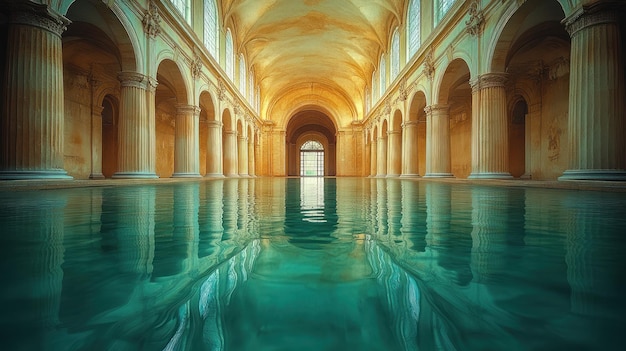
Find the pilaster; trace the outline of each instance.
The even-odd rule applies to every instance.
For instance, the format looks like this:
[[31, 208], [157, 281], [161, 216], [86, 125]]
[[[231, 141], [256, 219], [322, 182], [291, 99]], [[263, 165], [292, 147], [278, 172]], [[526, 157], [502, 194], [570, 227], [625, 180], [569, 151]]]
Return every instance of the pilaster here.
[[377, 140], [372, 135], [372, 139], [370, 142], [370, 177], [372, 177], [376, 176], [377, 172], [377, 151], [378, 147]]
[[442, 178], [453, 177], [451, 171], [450, 134], [449, 105], [431, 105], [424, 108], [427, 117], [426, 169], [425, 178]]
[[506, 94], [505, 85], [507, 78], [505, 73], [486, 73], [471, 82], [472, 86], [472, 101], [474, 116], [472, 116], [472, 172], [468, 179], [509, 179], [513, 177], [509, 174], [508, 152], [508, 122], [506, 108]]
[[155, 171], [155, 140], [154, 115], [149, 112], [147, 105], [149, 90], [155, 88], [155, 83], [146, 76], [135, 72], [120, 72], [119, 78], [121, 85], [121, 94], [118, 134], [119, 139], [118, 154], [118, 170], [112, 178], [157, 178]]
[[200, 177], [199, 170], [199, 120], [200, 108], [192, 105], [178, 105], [175, 126], [175, 145], [174, 168], [174, 173], [171, 177]]
[[624, 134], [624, 81], [620, 34], [618, 19], [620, 11], [617, 3], [603, 2], [589, 6], [585, 6], [564, 20], [571, 39], [568, 134], [569, 144], [569, 168], [558, 180], [626, 180], [626, 156]]
[[383, 177], [386, 175], [387, 165], [387, 147], [386, 140], [383, 136], [379, 136], [377, 140], [377, 170], [376, 177]]
[[62, 47], [61, 34], [71, 21], [52, 11], [48, 6], [27, 2], [12, 2], [7, 39], [6, 65], [0, 122], [0, 179], [72, 179], [64, 169], [64, 100]]
[[254, 136], [252, 136], [252, 138], [248, 141], [247, 145], [248, 151], [248, 172], [249, 176], [255, 177], [256, 176], [255, 165], [255, 149]]

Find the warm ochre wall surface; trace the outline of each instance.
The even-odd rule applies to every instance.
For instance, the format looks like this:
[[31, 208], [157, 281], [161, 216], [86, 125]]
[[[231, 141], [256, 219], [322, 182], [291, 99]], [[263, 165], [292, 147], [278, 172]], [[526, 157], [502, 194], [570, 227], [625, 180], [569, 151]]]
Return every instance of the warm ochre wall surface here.
[[[62, 178], [70, 176], [76, 179], [229, 176], [285, 176], [299, 173], [289, 139], [295, 129], [303, 136], [323, 130], [335, 140], [326, 151], [329, 175], [481, 178], [570, 179], [626, 179], [626, 161], [623, 38], [625, 31], [622, 1], [601, 0], [453, 1], [442, 16], [435, 16], [438, 0], [386, 0], [364, 4], [355, 0], [342, 3], [282, 1], [267, 10], [240, 0], [187, 0], [185, 9], [178, 9], [170, 0], [136, 0], [128, 1], [66, 0], [40, 4], [29, 1], [15, 2], [2, 0], [0, 14], [3, 89], [0, 179]], [[519, 100], [526, 104], [527, 114], [513, 122], [513, 109]], [[204, 21], [210, 8], [215, 9], [215, 27]], [[226, 33], [232, 36], [232, 52], [227, 52]], [[215, 53], [208, 43], [213, 36], [217, 43]], [[408, 17], [409, 9], [421, 15]], [[325, 116], [310, 121], [309, 115]]]

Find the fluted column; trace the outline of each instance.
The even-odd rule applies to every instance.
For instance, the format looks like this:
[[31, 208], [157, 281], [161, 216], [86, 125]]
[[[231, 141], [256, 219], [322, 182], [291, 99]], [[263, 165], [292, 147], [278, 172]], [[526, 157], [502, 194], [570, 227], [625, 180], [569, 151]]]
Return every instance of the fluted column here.
[[206, 172], [206, 177], [223, 177], [222, 150], [222, 123], [219, 121], [208, 121], [207, 124], [208, 129], [207, 138], [207, 149]]
[[620, 29], [618, 23], [619, 10], [616, 3], [604, 2], [595, 5], [583, 7], [565, 19], [566, 27], [571, 37], [568, 133], [569, 157], [569, 168], [558, 180], [626, 180], [626, 156], [624, 134], [624, 86], [623, 63], [621, 53]]
[[426, 114], [427, 122], [426, 169], [426, 173], [424, 177], [432, 178], [439, 177], [453, 177], [451, 170], [450, 132], [449, 113], [449, 105], [431, 105], [424, 108]]
[[91, 179], [103, 179], [105, 178], [102, 172], [102, 116], [103, 106], [92, 106], [91, 131], [91, 173], [89, 177]]
[[385, 137], [381, 136], [377, 139], [377, 149], [378, 147], [377, 155], [377, 172], [376, 176], [380, 177], [384, 177], [386, 175], [387, 165], [387, 142]]
[[473, 107], [472, 126], [472, 172], [468, 178], [473, 179], [510, 179], [508, 153], [508, 122], [506, 108], [506, 93], [505, 89], [506, 75], [502, 73], [486, 73], [472, 81], [472, 103]]
[[255, 166], [255, 148], [254, 137], [252, 137], [252, 138], [248, 140], [247, 146], [248, 152], [248, 174], [253, 177], [257, 176], [256, 175]]
[[118, 170], [112, 178], [157, 178], [155, 171], [155, 150], [154, 143], [155, 137], [154, 114], [149, 112], [147, 105], [148, 98], [151, 93], [150, 90], [155, 90], [156, 82], [143, 74], [132, 72], [123, 72], [118, 75], [121, 83], [121, 95], [118, 134], [119, 139], [118, 156]]
[[237, 167], [237, 131], [230, 131], [224, 131], [224, 144], [223, 153], [224, 167], [224, 176], [238, 176]]
[[171, 177], [200, 177], [199, 168], [199, 120], [200, 108], [192, 105], [177, 105], [177, 111], [175, 129], [175, 146], [174, 169], [174, 173]]
[[419, 177], [418, 151], [417, 147], [418, 137], [418, 121], [407, 121], [402, 124], [403, 129], [404, 141], [403, 150], [404, 158], [402, 161], [403, 166], [402, 177]]
[[64, 169], [64, 100], [62, 47], [61, 34], [70, 21], [43, 5], [25, 2], [11, 4], [7, 41], [6, 61], [1, 115], [0, 134], [0, 179], [71, 179]]
[[388, 158], [387, 171], [387, 177], [398, 177], [401, 173], [402, 159], [402, 139], [401, 132], [396, 130], [392, 131], [388, 131], [388, 147], [387, 154]]
[[240, 176], [245, 177], [249, 176], [248, 171], [248, 138], [241, 134], [238, 138], [238, 149], [239, 153], [238, 164], [238, 172]]

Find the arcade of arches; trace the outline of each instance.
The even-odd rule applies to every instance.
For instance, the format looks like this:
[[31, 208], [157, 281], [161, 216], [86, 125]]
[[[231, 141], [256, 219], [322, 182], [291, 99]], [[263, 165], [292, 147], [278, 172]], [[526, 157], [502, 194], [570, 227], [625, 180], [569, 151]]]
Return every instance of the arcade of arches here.
[[362, 7], [360, 2], [274, 1], [273, 7], [263, 9], [243, 0], [141, 0], [119, 1], [83, 0], [0, 0], [0, 72], [3, 82], [0, 94], [0, 179], [66, 179], [287, 176], [303, 176], [303, 145], [315, 144], [316, 172], [328, 176], [464, 178], [475, 179], [598, 180], [626, 180], [626, 112], [624, 56], [626, 29], [623, 2], [604, 0], [528, 0], [524, 1], [476, 0], [379, 0]]

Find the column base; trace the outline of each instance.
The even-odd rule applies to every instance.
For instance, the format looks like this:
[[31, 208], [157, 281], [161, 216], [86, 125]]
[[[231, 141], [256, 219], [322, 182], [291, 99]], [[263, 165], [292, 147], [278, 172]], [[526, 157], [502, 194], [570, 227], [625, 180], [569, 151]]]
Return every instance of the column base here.
[[455, 176], [451, 173], [426, 173], [423, 178], [455, 178]]
[[483, 173], [473, 173], [468, 176], [468, 179], [513, 179], [513, 176], [509, 175], [511, 174], [507, 172], [485, 172]]
[[399, 177], [402, 178], [419, 178], [422, 177], [418, 174], [403, 174]]
[[89, 179], [94, 180], [104, 180], [105, 178], [105, 177], [102, 173], [99, 173], [95, 174], [90, 174]]
[[170, 177], [175, 178], [199, 178], [202, 176], [198, 173], [175, 173]]
[[384, 177], [389, 178], [396, 178], [400, 177], [400, 174], [388, 174]]
[[224, 178], [225, 176], [221, 173], [212, 173], [210, 174], [205, 174], [204, 177], [207, 178]]
[[155, 179], [159, 178], [155, 173], [139, 172], [117, 172], [111, 177], [114, 179]]
[[385, 178], [386, 176], [386, 174], [378, 174], [373, 177], [377, 178]]
[[68, 173], [64, 170], [49, 170], [45, 171], [0, 171], [0, 180], [71, 180], [74, 178], [66, 174]]
[[251, 178], [251, 176], [247, 174], [239, 174], [239, 177], [242, 178]]
[[613, 181], [626, 181], [626, 170], [607, 170], [597, 169], [595, 170], [566, 170], [561, 177], [558, 178], [559, 181], [576, 180], [590, 180]]
[[233, 178], [239, 178], [239, 174], [224, 174], [224, 177]]

